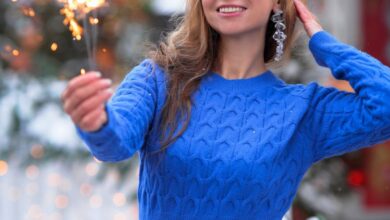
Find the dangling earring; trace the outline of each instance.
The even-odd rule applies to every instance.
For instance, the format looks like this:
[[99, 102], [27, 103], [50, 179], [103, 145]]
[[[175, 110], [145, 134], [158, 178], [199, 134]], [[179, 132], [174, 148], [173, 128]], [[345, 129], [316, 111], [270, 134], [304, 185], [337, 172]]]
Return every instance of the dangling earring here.
[[276, 61], [280, 61], [281, 60], [283, 55], [284, 45], [283, 43], [287, 37], [285, 33], [283, 32], [286, 28], [286, 27], [284, 23], [285, 21], [283, 15], [283, 11], [279, 9], [277, 9], [271, 19], [275, 23], [275, 27], [276, 31], [273, 36], [273, 38], [277, 43], [276, 52], [274, 60]]

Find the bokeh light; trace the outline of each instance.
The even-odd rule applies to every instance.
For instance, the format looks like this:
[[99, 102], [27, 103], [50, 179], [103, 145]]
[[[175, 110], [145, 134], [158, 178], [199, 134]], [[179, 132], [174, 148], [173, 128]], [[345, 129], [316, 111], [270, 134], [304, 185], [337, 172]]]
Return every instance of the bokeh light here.
[[7, 174], [8, 170], [8, 163], [6, 161], [0, 160], [0, 176], [5, 176]]

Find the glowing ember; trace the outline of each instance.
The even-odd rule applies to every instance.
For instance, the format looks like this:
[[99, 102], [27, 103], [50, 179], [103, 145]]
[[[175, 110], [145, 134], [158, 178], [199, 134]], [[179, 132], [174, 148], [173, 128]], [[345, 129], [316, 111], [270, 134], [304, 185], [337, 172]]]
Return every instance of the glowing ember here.
[[53, 52], [57, 51], [58, 47], [58, 44], [54, 42], [50, 45], [52, 46], [50, 47]]
[[90, 24], [95, 25], [99, 23], [99, 22], [98, 18], [90, 17], [89, 16], [89, 20]]
[[21, 53], [17, 50], [16, 49], [12, 50], [12, 55], [15, 56], [19, 56], [20, 54]]
[[35, 11], [31, 8], [27, 7], [23, 7], [22, 10], [23, 14], [30, 17], [34, 17], [35, 15]]

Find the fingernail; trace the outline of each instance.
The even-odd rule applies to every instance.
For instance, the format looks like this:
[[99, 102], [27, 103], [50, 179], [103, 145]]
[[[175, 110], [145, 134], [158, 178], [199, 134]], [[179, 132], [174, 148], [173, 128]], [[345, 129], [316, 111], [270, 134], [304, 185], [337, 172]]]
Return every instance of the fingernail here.
[[103, 82], [104, 80], [104, 84], [109, 85], [111, 85], [112, 84], [112, 80], [110, 79], [104, 79]]
[[94, 73], [97, 77], [101, 77], [103, 75], [99, 72], [94, 72]]
[[112, 88], [110, 88], [106, 90], [108, 93], [113, 94], [114, 92]]

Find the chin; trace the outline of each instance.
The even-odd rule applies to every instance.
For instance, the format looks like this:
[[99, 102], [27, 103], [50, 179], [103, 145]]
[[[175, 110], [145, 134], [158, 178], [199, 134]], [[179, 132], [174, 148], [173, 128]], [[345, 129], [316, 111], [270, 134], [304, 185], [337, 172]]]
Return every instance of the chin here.
[[235, 30], [219, 30], [221, 31], [217, 31], [220, 35], [227, 36], [239, 36], [243, 34], [244, 33], [246, 32], [243, 32]]
[[246, 34], [255, 32], [259, 32], [261, 30], [258, 28], [249, 28], [243, 27], [241, 28], [233, 27], [226, 26], [222, 28], [215, 28], [216, 32], [217, 32], [221, 35], [228, 36], [234, 36], [238, 37], [239, 36], [243, 36]]

